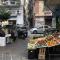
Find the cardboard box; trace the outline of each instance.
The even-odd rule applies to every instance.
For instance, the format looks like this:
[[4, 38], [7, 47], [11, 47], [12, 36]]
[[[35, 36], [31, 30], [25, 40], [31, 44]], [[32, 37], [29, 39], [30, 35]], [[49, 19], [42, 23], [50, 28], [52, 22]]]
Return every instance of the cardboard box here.
[[39, 50], [38, 59], [41, 60], [45, 60], [45, 53], [46, 49], [44, 48], [40, 48]]

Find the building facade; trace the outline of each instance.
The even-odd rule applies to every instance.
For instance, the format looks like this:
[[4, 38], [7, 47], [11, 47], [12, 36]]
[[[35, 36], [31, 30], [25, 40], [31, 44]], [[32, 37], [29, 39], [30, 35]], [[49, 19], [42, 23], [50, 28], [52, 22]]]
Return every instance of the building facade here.
[[28, 8], [29, 0], [24, 0], [24, 15], [25, 25], [27, 25], [29, 27], [28, 15]]
[[[54, 15], [53, 17], [53, 12], [45, 5], [45, 1], [43, 0], [35, 0], [34, 3], [34, 15], [35, 27], [38, 27], [42, 25], [48, 25], [54, 27], [56, 27], [56, 21]], [[53, 6], [52, 5], [52, 7], [53, 7]]]
[[24, 23], [23, 18], [23, 8], [22, 1], [20, 0], [0, 0], [0, 7], [5, 8], [6, 8], [10, 11], [11, 15], [9, 19], [8, 18], [9, 24], [23, 24]]

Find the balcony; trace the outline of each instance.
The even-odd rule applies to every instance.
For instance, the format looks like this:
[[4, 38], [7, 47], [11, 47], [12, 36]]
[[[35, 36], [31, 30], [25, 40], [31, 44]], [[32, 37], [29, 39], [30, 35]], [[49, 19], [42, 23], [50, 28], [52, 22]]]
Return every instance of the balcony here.
[[0, 6], [19, 6], [20, 5], [20, 1], [2, 1]]

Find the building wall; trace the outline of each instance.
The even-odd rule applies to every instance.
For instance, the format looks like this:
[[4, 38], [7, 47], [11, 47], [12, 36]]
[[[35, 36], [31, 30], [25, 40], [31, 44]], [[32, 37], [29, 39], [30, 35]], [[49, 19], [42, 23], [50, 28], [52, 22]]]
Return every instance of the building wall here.
[[8, 6], [6, 5], [11, 6], [19, 5], [20, 1], [21, 0], [0, 0], [0, 5], [5, 5]]
[[45, 21], [43, 16], [41, 17], [36, 17], [35, 20], [35, 27], [40, 27], [41, 25], [45, 25]]
[[[40, 25], [45, 25], [46, 19], [45, 21], [45, 16], [48, 17], [49, 17], [49, 16], [53, 18], [51, 19], [52, 21], [51, 20], [51, 25], [52, 27], [56, 27], [56, 21], [55, 17], [53, 17], [51, 16], [53, 16], [52, 12], [50, 9], [53, 9], [52, 10], [55, 9], [51, 7], [54, 7], [52, 6], [51, 5], [49, 10], [49, 8], [48, 7], [44, 5], [44, 0], [35, 0], [34, 9], [34, 15], [35, 27], [42, 26]], [[49, 19], [48, 18], [48, 20], [49, 20]], [[47, 23], [48, 23], [48, 22], [47, 21]]]
[[55, 5], [60, 4], [60, 0], [47, 0], [46, 3], [50, 5]]
[[35, 16], [39, 14], [39, 1], [35, 1], [34, 10]]
[[56, 28], [56, 18], [54, 16], [52, 19], [52, 27], [55, 28]]
[[43, 11], [44, 7], [44, 1], [42, 0], [35, 0], [34, 10], [35, 18], [34, 16], [35, 23], [35, 27], [38, 27], [45, 24], [44, 17], [44, 9]]
[[[24, 0], [19, 0], [18, 4], [19, 2], [19, 5], [10, 5], [12, 4], [3, 5], [3, 2], [2, 0], [0, 0], [0, 4], [2, 1], [2, 5], [0, 6], [6, 6], [3, 8], [8, 8], [8, 9], [11, 13], [11, 17], [7, 20], [11, 21], [9, 20], [13, 21], [14, 19], [16, 22], [16, 24], [22, 24], [23, 26], [24, 22], [23, 12], [23, 8]], [[4, 3], [7, 1], [8, 1], [9, 4], [12, 0], [6, 0], [5, 2], [4, 0]], [[16, 2], [18, 1], [16, 0], [16, 1], [14, 0]]]
[[17, 14], [17, 19], [16, 24], [22, 25], [23, 27], [24, 23], [24, 19], [23, 12], [23, 7], [21, 5], [20, 9], [20, 13]]
[[44, 16], [44, 11], [43, 13], [44, 5], [44, 1], [42, 0], [37, 0], [35, 1], [34, 10], [35, 16]]
[[24, 5], [24, 0], [21, 0], [21, 5]]
[[20, 8], [16, 8], [16, 11], [15, 8], [11, 9], [11, 13], [12, 13], [10, 18], [9, 19], [9, 20], [13, 20], [11, 21], [16, 20], [16, 24], [22, 24], [22, 26], [24, 22], [23, 11], [23, 6], [18, 7]]
[[0, 6], [1, 4], [1, 0], [0, 1]]

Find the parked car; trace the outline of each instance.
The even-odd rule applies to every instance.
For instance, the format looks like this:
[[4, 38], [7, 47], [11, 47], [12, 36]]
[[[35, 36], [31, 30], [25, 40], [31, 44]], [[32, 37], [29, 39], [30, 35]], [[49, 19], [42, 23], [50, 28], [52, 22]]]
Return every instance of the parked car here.
[[59, 30], [50, 26], [46, 25], [41, 26], [36, 28], [37, 27], [30, 29], [30, 32], [33, 34], [46, 34], [44, 35], [48, 34], [51, 34], [57, 32], [59, 32]]
[[45, 25], [35, 28], [30, 29], [30, 32], [34, 34], [41, 33], [43, 33], [49, 30], [50, 28], [51, 30], [51, 27], [47, 25]]

